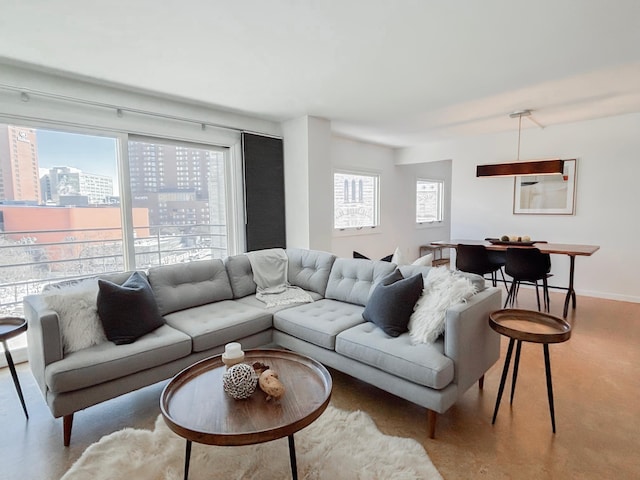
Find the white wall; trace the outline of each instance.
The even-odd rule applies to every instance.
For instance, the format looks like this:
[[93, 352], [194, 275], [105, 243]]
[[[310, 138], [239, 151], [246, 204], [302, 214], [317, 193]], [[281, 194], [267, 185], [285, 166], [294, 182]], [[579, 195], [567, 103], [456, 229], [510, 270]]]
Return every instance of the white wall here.
[[[516, 215], [512, 214], [514, 181], [510, 178], [475, 178], [475, 167], [479, 164], [508, 162], [516, 159], [517, 131], [503, 134], [455, 140], [405, 149], [398, 152], [397, 161], [402, 164], [447, 159], [453, 159], [451, 238], [478, 239], [505, 234], [528, 235], [535, 239], [558, 243], [594, 244], [602, 247], [592, 257], [576, 257], [575, 287], [579, 294], [629, 301], [640, 302], [640, 254], [638, 248], [640, 233], [637, 190], [640, 177], [640, 113], [545, 128], [528, 128], [522, 132], [520, 159], [551, 158], [577, 158], [577, 180], [576, 213], [572, 216], [538, 215]], [[569, 257], [554, 255], [552, 259], [552, 285], [567, 285]]]
[[285, 202], [286, 240], [289, 247], [308, 248], [309, 242], [310, 223], [309, 214], [309, 174], [308, 151], [308, 117], [299, 117], [282, 123], [284, 159], [285, 183]]
[[288, 247], [305, 248], [327, 251], [331, 249], [332, 213], [332, 202], [326, 200], [332, 198], [331, 165], [329, 161], [331, 140], [330, 121], [315, 117], [305, 116], [283, 122], [282, 127], [284, 139], [285, 187], [287, 242]]
[[412, 260], [418, 257], [420, 245], [428, 245], [431, 241], [449, 238], [449, 218], [438, 227], [417, 227], [415, 221], [415, 181], [417, 177], [440, 179], [445, 180], [445, 191], [450, 192], [451, 163], [447, 161], [430, 164], [399, 166], [395, 165], [395, 153], [393, 149], [360, 141], [334, 136], [331, 143], [331, 161], [334, 169], [351, 169], [368, 171], [380, 174], [380, 226], [372, 231], [358, 232], [348, 235], [334, 233], [331, 251], [341, 257], [351, 257], [354, 250], [374, 259], [379, 259], [394, 252], [399, 246], [405, 259]]

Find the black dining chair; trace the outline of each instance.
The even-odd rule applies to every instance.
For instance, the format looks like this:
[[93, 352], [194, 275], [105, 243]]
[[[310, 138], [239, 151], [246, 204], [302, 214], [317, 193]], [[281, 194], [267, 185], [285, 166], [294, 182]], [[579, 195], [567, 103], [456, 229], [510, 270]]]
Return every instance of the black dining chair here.
[[550, 273], [551, 266], [550, 255], [542, 253], [538, 248], [507, 248], [506, 255], [505, 272], [514, 279], [513, 280], [503, 308], [509, 306], [513, 307], [517, 298], [519, 287], [522, 282], [530, 282], [535, 284], [538, 310], [542, 312], [541, 307], [538, 282], [542, 280], [543, 292], [543, 299], [544, 311], [549, 312], [550, 302], [547, 278], [552, 275]]
[[497, 272], [500, 271], [505, 288], [508, 291], [506, 280], [502, 268], [502, 264], [498, 261], [492, 261], [489, 255], [489, 251], [482, 245], [459, 244], [456, 249], [456, 269], [465, 272], [472, 273], [483, 276], [487, 274], [491, 274], [492, 285], [497, 287]]

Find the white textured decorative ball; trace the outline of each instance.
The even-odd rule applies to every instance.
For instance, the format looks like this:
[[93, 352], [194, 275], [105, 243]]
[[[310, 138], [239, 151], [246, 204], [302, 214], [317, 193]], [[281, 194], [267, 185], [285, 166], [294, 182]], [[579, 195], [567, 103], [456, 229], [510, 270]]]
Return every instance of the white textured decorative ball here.
[[232, 366], [223, 374], [223, 387], [225, 392], [235, 399], [246, 399], [255, 391], [257, 384], [258, 378], [252, 366], [244, 363], [240, 363]]

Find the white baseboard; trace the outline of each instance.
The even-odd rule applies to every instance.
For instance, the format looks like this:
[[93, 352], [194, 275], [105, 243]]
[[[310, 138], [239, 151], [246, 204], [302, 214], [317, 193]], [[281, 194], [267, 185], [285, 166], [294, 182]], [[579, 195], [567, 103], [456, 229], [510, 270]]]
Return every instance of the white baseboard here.
[[624, 295], [618, 294], [605, 292], [591, 291], [587, 291], [581, 290], [576, 292], [577, 295], [584, 296], [606, 299], [620, 301], [635, 303], [640, 303], [640, 296]]
[[[27, 350], [26, 346], [18, 347], [19, 348], [14, 348], [9, 345], [10, 351], [14, 364], [18, 364], [20, 363], [27, 362], [28, 360]], [[0, 368], [6, 367], [8, 366], [5, 355], [4, 356], [4, 351], [0, 344], [0, 351], [3, 351], [0, 354]]]

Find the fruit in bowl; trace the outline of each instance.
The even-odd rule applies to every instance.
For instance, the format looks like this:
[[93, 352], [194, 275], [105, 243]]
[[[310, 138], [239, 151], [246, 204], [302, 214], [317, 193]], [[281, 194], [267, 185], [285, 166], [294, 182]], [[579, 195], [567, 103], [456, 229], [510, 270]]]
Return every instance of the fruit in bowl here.
[[530, 236], [526, 235], [522, 236], [508, 235], [502, 235], [499, 240], [503, 242], [531, 242], [531, 240]]

